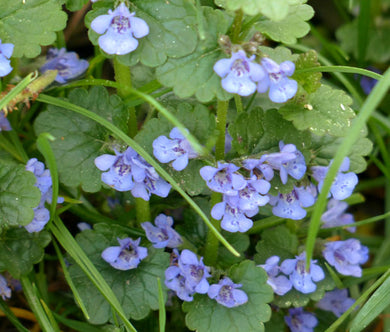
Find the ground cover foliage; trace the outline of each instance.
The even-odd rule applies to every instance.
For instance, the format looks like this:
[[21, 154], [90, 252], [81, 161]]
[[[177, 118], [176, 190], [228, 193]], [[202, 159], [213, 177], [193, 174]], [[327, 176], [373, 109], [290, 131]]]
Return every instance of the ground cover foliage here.
[[376, 331], [389, 329], [390, 167], [388, 101], [390, 47], [387, 36], [390, 13], [389, 1], [348, 0], [328, 2], [297, 0], [54, 0], [2, 0], [0, 8], [0, 331], [195, 331], [208, 332], [271, 331]]

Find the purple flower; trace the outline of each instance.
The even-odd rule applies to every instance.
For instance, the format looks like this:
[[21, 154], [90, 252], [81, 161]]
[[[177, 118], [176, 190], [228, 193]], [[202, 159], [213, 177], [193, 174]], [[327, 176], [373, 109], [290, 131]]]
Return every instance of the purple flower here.
[[269, 197], [265, 196], [268, 192], [271, 186], [269, 182], [265, 180], [261, 179], [257, 179], [256, 176], [252, 176], [251, 179], [247, 180], [247, 184], [244, 188], [239, 191], [238, 196], [239, 201], [237, 205], [241, 209], [245, 211], [252, 211], [256, 210], [260, 206], [265, 206], [269, 201]]
[[313, 332], [318, 323], [318, 321], [314, 314], [304, 311], [302, 307], [300, 308], [293, 308], [289, 309], [289, 316], [284, 317], [285, 322], [289, 327], [292, 332]]
[[2, 111], [0, 111], [0, 131], [11, 131], [12, 129], [12, 128], [8, 120], [5, 116], [4, 112]]
[[174, 248], [179, 247], [183, 242], [179, 234], [172, 228], [173, 222], [173, 218], [160, 213], [155, 219], [155, 224], [157, 227], [153, 226], [150, 222], [145, 222], [141, 224], [142, 228], [145, 230], [146, 236], [152, 243], [154, 248], [166, 248], [164, 247]]
[[272, 256], [266, 260], [265, 264], [259, 266], [263, 268], [267, 272], [268, 278], [267, 282], [272, 288], [274, 292], [278, 295], [283, 295], [290, 291], [292, 287], [291, 281], [286, 277], [282, 275], [277, 276], [280, 272], [280, 268], [278, 265], [280, 258], [277, 256]]
[[8, 283], [6, 279], [3, 275], [0, 274], [0, 295], [4, 301], [10, 298], [11, 296], [11, 289], [12, 288], [8, 287]]
[[246, 303], [248, 301], [248, 297], [244, 291], [236, 289], [242, 287], [242, 284], [236, 284], [229, 278], [225, 276], [224, 278], [220, 280], [218, 284], [211, 285], [209, 289], [207, 294], [211, 299], [215, 299], [218, 303], [226, 307], [230, 308], [239, 306]]
[[[360, 80], [360, 85], [366, 95], [370, 94], [371, 90], [374, 88], [378, 81], [377, 80], [370, 77], [366, 76], [363, 75]], [[376, 73], [381, 74], [380, 70], [372, 66], [370, 66], [366, 68], [366, 69]]]
[[186, 138], [182, 135], [178, 128], [174, 127], [171, 131], [169, 135], [170, 139], [165, 136], [160, 136], [156, 138], [153, 142], [153, 152], [155, 157], [162, 163], [167, 163], [173, 161], [172, 166], [176, 171], [180, 171], [184, 169], [188, 164], [188, 159], [196, 158], [198, 155], [192, 148], [190, 144]]
[[307, 187], [295, 187], [291, 193], [285, 194], [279, 194], [278, 196], [274, 196], [270, 195], [270, 204], [274, 206], [271, 212], [276, 216], [289, 219], [298, 220], [302, 219], [306, 216], [306, 212], [303, 208], [312, 206], [315, 201], [315, 188], [311, 186]]
[[[352, 224], [354, 223], [354, 219], [353, 215], [348, 213], [344, 213], [348, 206], [346, 202], [336, 200], [332, 198], [329, 201], [327, 206], [328, 210], [322, 215], [321, 219], [323, 223], [321, 228], [329, 228], [339, 226]], [[346, 229], [352, 233], [356, 231], [356, 227], [350, 227]]]
[[[251, 175], [255, 175], [258, 177], [264, 177], [266, 181], [270, 181], [273, 179], [274, 173], [274, 172], [271, 166], [265, 163], [264, 164], [265, 159], [263, 155], [260, 159], [248, 159], [243, 162], [245, 168], [251, 171]], [[293, 158], [292, 155], [291, 158]]]
[[147, 257], [148, 253], [147, 248], [139, 246], [141, 238], [134, 240], [130, 238], [126, 238], [122, 239], [116, 238], [121, 246], [115, 246], [106, 248], [102, 253], [101, 257], [113, 267], [119, 270], [127, 270], [136, 268], [139, 265], [140, 261]]
[[312, 260], [308, 272], [306, 269], [306, 252], [302, 252], [301, 254], [294, 259], [287, 259], [282, 262], [280, 269], [284, 274], [288, 275], [291, 282], [294, 288], [304, 294], [314, 292], [316, 289], [316, 284], [314, 283], [324, 279], [325, 275], [321, 267], [316, 264], [317, 260]]
[[297, 92], [298, 86], [297, 81], [287, 78], [293, 74], [295, 70], [295, 66], [293, 62], [289, 61], [284, 61], [279, 65], [274, 61], [268, 58], [263, 58], [261, 61], [261, 65], [268, 74], [258, 82], [257, 89], [258, 92], [263, 93], [269, 89], [269, 96], [270, 100], [276, 103], [283, 103], [294, 96]]
[[50, 219], [50, 214], [49, 210], [44, 207], [36, 207], [38, 208], [34, 208], [34, 216], [33, 220], [27, 225], [23, 227], [30, 233], [36, 232], [40, 232], [48, 222]]
[[211, 276], [209, 272], [209, 267], [205, 266], [201, 258], [198, 262], [197, 256], [192, 252], [186, 249], [182, 251], [181, 255], [179, 257], [178, 251], [174, 249], [171, 260], [171, 265], [165, 272], [165, 285], [170, 289], [176, 292], [177, 296], [184, 301], [192, 302], [194, 293], [206, 294], [209, 288], [209, 284], [207, 278]]
[[348, 289], [336, 289], [330, 292], [326, 292], [324, 296], [316, 305], [320, 309], [333, 312], [338, 318], [353, 305], [355, 301], [354, 299], [348, 297]]
[[78, 229], [81, 231], [89, 230], [92, 229], [91, 225], [85, 222], [81, 222], [77, 224]]
[[200, 169], [200, 174], [203, 179], [207, 182], [207, 186], [213, 191], [222, 193], [226, 195], [233, 196], [237, 195], [239, 190], [243, 189], [246, 185], [246, 181], [242, 175], [235, 173], [240, 168], [232, 164], [226, 164], [218, 162], [218, 167], [205, 166]]
[[138, 46], [138, 40], [135, 38], [142, 38], [149, 34], [149, 28], [146, 22], [142, 19], [135, 17], [135, 13], [131, 13], [126, 5], [122, 2], [114, 11], [110, 10], [108, 11], [108, 15], [101, 15], [95, 18], [91, 23], [91, 28], [99, 34], [103, 34], [99, 38], [98, 42], [100, 47], [107, 53], [121, 55], [127, 54], [135, 50]]
[[362, 271], [360, 264], [364, 264], [368, 260], [369, 256], [368, 254], [369, 250], [366, 246], [361, 245], [360, 241], [356, 239], [350, 239], [343, 241], [338, 241], [330, 242], [326, 243], [325, 249], [322, 251], [324, 257], [330, 265], [334, 266], [335, 268], [340, 274], [348, 276], [361, 277]]
[[[338, 173], [330, 189], [330, 193], [335, 199], [339, 200], [343, 200], [351, 195], [355, 187], [358, 182], [358, 178], [356, 174], [352, 172], [346, 173], [341, 172], [347, 172], [349, 168], [349, 158], [345, 157], [341, 165]], [[312, 166], [311, 169], [313, 178], [318, 182], [318, 188], [320, 192], [322, 188], [324, 180], [327, 174], [329, 167], [319, 166]]]
[[3, 77], [9, 74], [12, 70], [13, 69], [10, 64], [12, 62], [8, 59], [10, 59], [12, 55], [14, 47], [14, 45], [10, 43], [2, 43], [0, 38], [0, 77]]
[[46, 57], [47, 57], [47, 61], [40, 69], [42, 73], [46, 72], [48, 70], [57, 70], [58, 72], [55, 81], [59, 83], [63, 84], [72, 79], [76, 78], [84, 73], [87, 69], [89, 65], [88, 61], [84, 60], [80, 60], [76, 52], [66, 52], [65, 48], [58, 49], [52, 48], [48, 50]]
[[289, 144], [285, 145], [282, 140], [279, 143], [280, 153], [273, 153], [261, 156], [263, 161], [264, 161], [274, 169], [279, 170], [282, 183], [286, 184], [288, 175], [292, 176], [294, 179], [299, 180], [303, 177], [306, 171], [306, 165], [304, 157], [300, 151], [295, 148], [297, 147], [293, 144]]
[[256, 85], [255, 82], [265, 78], [266, 74], [263, 68], [258, 64], [253, 62], [255, 56], [248, 58], [243, 50], [239, 50], [238, 52], [232, 53], [231, 59], [222, 59], [216, 62], [213, 68], [218, 76], [222, 77], [221, 83], [223, 88], [230, 93], [236, 93], [242, 96], [248, 96], [254, 93], [256, 89]]

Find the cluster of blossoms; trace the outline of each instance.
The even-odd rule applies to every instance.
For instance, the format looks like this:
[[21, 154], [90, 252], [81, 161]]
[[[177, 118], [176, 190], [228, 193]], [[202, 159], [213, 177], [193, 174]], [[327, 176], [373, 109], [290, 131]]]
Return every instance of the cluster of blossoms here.
[[43, 73], [49, 70], [57, 70], [58, 72], [55, 81], [61, 84], [63, 84], [70, 80], [78, 77], [84, 73], [87, 69], [89, 65], [88, 61], [84, 60], [80, 60], [76, 52], [67, 52], [65, 48], [58, 49], [52, 48], [48, 50], [46, 57], [48, 61], [39, 69]]
[[236, 93], [242, 96], [248, 96], [254, 93], [256, 90], [261, 93], [265, 93], [269, 90], [269, 98], [274, 102], [279, 103], [283, 103], [294, 96], [297, 92], [298, 86], [297, 81], [287, 78], [293, 75], [295, 68], [294, 62], [289, 61], [285, 61], [279, 64], [272, 60], [265, 57], [261, 59], [261, 64], [254, 62], [255, 56], [248, 58], [242, 49], [237, 52], [233, 53], [230, 59], [222, 59], [216, 62], [213, 68], [217, 75], [223, 78], [221, 82], [223, 88], [230, 93]]
[[162, 179], [151, 165], [146, 162], [141, 156], [130, 147], [128, 147], [125, 152], [121, 153], [115, 150], [115, 155], [106, 154], [98, 157], [95, 160], [95, 164], [99, 170], [103, 171], [101, 178], [103, 182], [119, 191], [130, 191], [134, 197], [139, 197], [148, 202], [152, 193], [161, 197], [167, 197], [171, 188], [171, 185]]
[[98, 40], [99, 45], [103, 51], [109, 54], [123, 55], [134, 51], [138, 46], [138, 40], [135, 38], [142, 38], [149, 34], [149, 28], [146, 22], [140, 18], [134, 17], [135, 13], [131, 13], [126, 5], [122, 2], [114, 11], [109, 10], [107, 15], [101, 15], [95, 18], [91, 23], [92, 30], [101, 35]]
[[2, 43], [1, 38], [0, 40], [0, 77], [3, 77], [9, 74], [12, 70], [10, 58], [11, 58], [14, 49], [14, 45], [10, 43]]
[[[29, 233], [41, 231], [50, 219], [50, 214], [49, 210], [45, 206], [45, 202], [51, 204], [52, 194], [52, 181], [49, 169], [45, 169], [45, 165], [41, 162], [39, 162], [36, 158], [32, 158], [27, 162], [26, 166], [26, 170], [31, 172], [35, 175], [36, 179], [35, 186], [40, 190], [41, 194], [41, 198], [40, 202], [38, 206], [34, 208], [34, 216], [33, 221], [24, 227]], [[58, 197], [57, 203], [64, 203], [64, 197]]]

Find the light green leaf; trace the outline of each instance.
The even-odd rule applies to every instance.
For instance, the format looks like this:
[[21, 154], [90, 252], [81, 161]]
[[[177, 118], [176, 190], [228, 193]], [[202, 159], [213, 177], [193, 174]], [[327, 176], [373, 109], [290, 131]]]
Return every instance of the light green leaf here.
[[316, 51], [312, 50], [308, 52], [300, 54], [298, 59], [295, 63], [296, 69], [294, 75], [291, 77], [295, 80], [304, 88], [306, 92], [311, 93], [315, 92], [321, 85], [321, 80], [322, 76], [321, 72], [305, 72], [299, 73], [299, 70], [309, 68], [318, 67], [320, 66], [317, 55]]
[[246, 260], [238, 265], [234, 265], [231, 269], [228, 276], [236, 283], [242, 284], [242, 290], [248, 295], [248, 302], [242, 305], [232, 308], [225, 307], [219, 304], [214, 300], [210, 299], [207, 295], [196, 295], [193, 302], [185, 302], [182, 309], [187, 312], [186, 319], [186, 323], [189, 329], [201, 332], [240, 332], [244, 331], [259, 332], [264, 332], [264, 323], [270, 319], [271, 313], [270, 307], [266, 304], [272, 300], [272, 288], [266, 283], [267, 276], [264, 270], [255, 266], [254, 262]]
[[41, 261], [44, 256], [44, 249], [50, 242], [51, 238], [48, 232], [44, 231], [37, 233], [29, 233], [23, 228], [13, 228], [15, 229], [10, 229], [0, 235], [0, 271], [4, 271], [7, 270], [13, 277], [17, 279], [29, 273], [32, 269], [33, 265]]
[[[101, 254], [107, 247], [114, 246], [119, 246], [117, 237], [121, 238], [130, 237], [122, 230], [125, 228], [114, 225], [99, 224], [95, 226], [95, 230], [86, 230], [79, 234], [76, 239], [79, 244], [102, 275], [122, 305], [125, 313], [127, 317], [138, 320], [147, 316], [151, 310], [157, 310], [159, 306], [158, 301], [158, 288], [156, 278], [160, 277], [163, 281], [165, 277], [164, 271], [169, 265], [169, 254], [160, 249], [155, 249], [152, 247], [148, 247], [148, 257], [142, 260], [137, 268], [125, 271], [117, 270], [101, 258]], [[79, 267], [76, 265], [70, 265], [69, 272], [90, 316], [90, 322], [94, 324], [102, 324], [107, 322], [112, 316], [111, 309], [109, 304]], [[164, 293], [164, 300], [166, 297], [166, 289], [163, 285]]]
[[0, 231], [11, 226], [24, 226], [28, 224], [33, 220], [34, 214], [33, 208], [37, 207], [40, 201], [40, 192], [38, 188], [33, 185], [36, 183], [36, 178], [32, 172], [26, 171], [24, 166], [20, 165], [15, 165], [1, 161], [0, 166]]
[[38, 56], [41, 52], [40, 45], [51, 45], [56, 39], [56, 32], [65, 28], [67, 19], [67, 15], [61, 8], [63, 1], [59, 0], [29, 0], [25, 1], [3, 0], [0, 3], [0, 37], [3, 43], [11, 43], [15, 45], [13, 55], [15, 57], [21, 57], [23, 56], [31, 58]]
[[71, 11], [77, 11], [81, 9], [85, 5], [90, 1], [88, 0], [65, 0], [65, 4], [67, 9]]
[[228, 251], [225, 247], [221, 246], [218, 249], [219, 253], [218, 254], [218, 265], [226, 269], [233, 265], [242, 261], [245, 257], [244, 253], [248, 248], [250, 244], [249, 237], [247, 234], [238, 233], [222, 232], [224, 236], [231, 245], [239, 252], [241, 256], [237, 257]]
[[297, 54], [292, 54], [291, 50], [285, 47], [281, 46], [274, 48], [269, 47], [265, 46], [260, 46], [259, 49], [264, 55], [268, 56], [273, 60], [278, 63], [289, 60], [290, 61], [294, 62], [298, 59], [299, 55]]
[[[93, 121], [75, 113], [59, 107], [49, 106], [47, 111], [40, 114], [36, 120], [34, 126], [36, 133], [48, 132], [57, 139], [51, 143], [56, 159], [61, 182], [68, 186], [73, 187], [81, 185], [83, 189], [88, 192], [95, 192], [101, 189], [101, 173], [94, 164], [94, 159], [103, 153], [101, 149], [109, 133], [105, 128]], [[77, 89], [72, 91], [69, 95], [69, 101], [74, 104], [84, 107], [102, 116], [113, 123], [120, 128], [125, 131], [127, 127], [127, 112], [120, 98], [115, 95], [109, 96], [107, 90], [102, 87], [94, 87], [88, 92], [84, 89]]]
[[[154, 0], [134, 0], [129, 10], [136, 13], [136, 16], [146, 21], [149, 27], [150, 31], [146, 37], [139, 39], [139, 45], [135, 51], [125, 55], [118, 56], [118, 61], [126, 65], [134, 65], [139, 61], [148, 66], [154, 67], [163, 64], [169, 56], [175, 58], [185, 56], [193, 52], [197, 44], [197, 34], [195, 26], [196, 20], [196, 10], [190, 1], [182, 0], [172, 0], [168, 1]], [[108, 3], [104, 4], [100, 4], [96, 3], [93, 10], [88, 13], [86, 17], [86, 24], [89, 28], [93, 19], [100, 15], [106, 15], [110, 8]], [[98, 41], [99, 35], [91, 29], [89, 29], [89, 35], [90, 39], [94, 45], [98, 45]]]
[[251, 153], [254, 149], [263, 135], [264, 131], [262, 123], [263, 117], [263, 111], [259, 108], [253, 108], [249, 113], [245, 112], [239, 113], [234, 121], [228, 126], [229, 133], [232, 137], [232, 145], [235, 150], [241, 155], [247, 155]]
[[227, 100], [233, 96], [222, 89], [220, 77], [214, 73], [213, 66], [221, 56], [217, 40], [221, 34], [225, 34], [229, 27], [231, 21], [222, 11], [214, 10], [208, 7], [203, 7], [203, 16], [204, 26], [208, 26], [205, 32], [205, 39], [199, 42], [197, 47], [194, 52], [186, 56], [177, 59], [171, 58], [163, 65], [157, 68], [156, 72], [157, 78], [162, 84], [168, 87], [172, 87], [175, 94], [181, 98], [187, 98], [193, 95], [200, 101], [205, 102], [211, 101], [215, 96], [220, 100]]
[[310, 26], [306, 21], [310, 20], [314, 16], [314, 11], [311, 6], [304, 4], [300, 4], [298, 5], [290, 6], [288, 11], [288, 15], [281, 20], [277, 22], [271, 19], [265, 19], [261, 20], [254, 25], [255, 29], [259, 31], [267, 36], [271, 39], [275, 41], [284, 43], [289, 44], [293, 44], [297, 42], [297, 38], [301, 38], [305, 36], [310, 30]]
[[309, 95], [303, 103], [297, 103], [293, 101], [288, 103], [278, 110], [286, 120], [292, 121], [295, 127], [300, 130], [309, 130], [315, 134], [321, 136], [327, 134], [334, 136], [343, 137], [348, 132], [347, 128], [351, 127], [351, 120], [355, 115], [354, 111], [348, 106], [352, 104], [352, 100], [344, 91], [333, 89], [323, 84], [317, 91]]

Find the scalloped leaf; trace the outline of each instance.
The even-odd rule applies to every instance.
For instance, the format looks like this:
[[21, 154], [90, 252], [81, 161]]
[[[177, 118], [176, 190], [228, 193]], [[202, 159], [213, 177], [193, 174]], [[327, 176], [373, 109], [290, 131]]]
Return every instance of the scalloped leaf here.
[[56, 39], [56, 32], [65, 29], [67, 18], [66, 12], [62, 11], [62, 0], [29, 0], [27, 1], [3, 0], [0, 3], [0, 37], [3, 43], [11, 43], [15, 45], [12, 57], [20, 57], [24, 56], [30, 58], [38, 56], [41, 52], [41, 46], [51, 45]]
[[306, 72], [299, 73], [299, 70], [309, 68], [318, 67], [321, 65], [318, 61], [317, 51], [311, 50], [308, 52], [300, 54], [298, 60], [295, 62], [296, 68], [294, 75], [291, 77], [295, 80], [304, 88], [306, 92], [311, 93], [315, 92], [321, 86], [321, 82], [322, 74], [321, 72]]
[[[157, 278], [160, 277], [163, 281], [165, 277], [165, 270], [169, 265], [169, 254], [160, 249], [155, 249], [152, 247], [148, 247], [148, 257], [142, 260], [137, 268], [125, 271], [116, 270], [101, 258], [101, 254], [108, 246], [118, 246], [117, 237], [122, 238], [130, 236], [124, 232], [124, 228], [115, 225], [97, 224], [94, 230], [87, 230], [77, 235], [76, 239], [78, 243], [88, 256], [110, 286], [121, 304], [127, 317], [138, 320], [147, 316], [151, 310], [156, 310], [159, 308], [158, 301], [158, 293]], [[112, 318], [112, 312], [109, 304], [100, 293], [84, 273], [79, 266], [74, 264], [69, 267], [69, 273], [90, 316], [90, 323], [95, 324], [101, 324], [105, 323]], [[166, 290], [164, 285], [164, 299], [166, 299]]]
[[29, 233], [23, 228], [16, 228], [14, 229], [10, 229], [1, 234], [0, 241], [0, 271], [7, 270], [14, 278], [18, 279], [22, 276], [28, 274], [32, 269], [34, 264], [38, 263], [44, 258], [44, 248], [50, 243], [51, 239], [50, 235], [47, 231], [42, 231], [38, 233]]
[[271, 311], [267, 303], [272, 300], [272, 288], [266, 283], [267, 276], [264, 270], [255, 266], [254, 262], [246, 260], [237, 265], [234, 265], [229, 272], [229, 277], [236, 283], [242, 284], [242, 289], [248, 296], [248, 302], [240, 306], [232, 308], [227, 308], [219, 304], [214, 300], [210, 299], [207, 295], [195, 295], [193, 302], [184, 302], [183, 309], [186, 313], [186, 323], [189, 329], [201, 332], [240, 332], [244, 331], [259, 332], [264, 332], [264, 323], [270, 319]]
[[201, 102], [207, 102], [216, 97], [220, 100], [229, 100], [233, 95], [224, 90], [221, 85], [221, 78], [213, 72], [213, 65], [221, 58], [221, 54], [218, 44], [218, 39], [220, 35], [226, 33], [231, 23], [231, 18], [226, 16], [222, 11], [214, 10], [208, 7], [203, 7], [202, 14], [203, 24], [208, 28], [205, 32], [204, 40], [199, 41], [198, 45], [194, 52], [186, 56], [177, 59], [171, 58], [163, 65], [157, 68], [156, 72], [157, 78], [162, 84], [168, 87], [172, 87], [175, 94], [181, 98], [187, 98], [193, 95]]
[[278, 110], [286, 120], [292, 121], [295, 127], [300, 130], [309, 130], [318, 136], [322, 136], [326, 134], [341, 137], [345, 136], [351, 126], [351, 119], [355, 117], [355, 112], [348, 106], [352, 104], [352, 100], [343, 90], [337, 90], [323, 84], [317, 91], [307, 96], [307, 99], [301, 103], [297, 103], [293, 101], [286, 104]]
[[66, 8], [70, 11], [77, 11], [81, 9], [85, 5], [90, 1], [88, 0], [65, 0], [65, 2]]
[[41, 197], [39, 189], [33, 185], [36, 183], [36, 178], [32, 172], [26, 171], [24, 166], [20, 165], [15, 165], [11, 163], [6, 163], [1, 160], [0, 165], [0, 231], [13, 226], [24, 226], [28, 224], [33, 220], [34, 214], [33, 209], [38, 206]]
[[297, 38], [301, 38], [305, 36], [310, 30], [310, 25], [306, 22], [314, 16], [314, 11], [312, 7], [306, 4], [300, 4], [298, 5], [290, 6], [287, 15], [281, 20], [277, 22], [271, 19], [265, 19], [261, 20], [254, 25], [255, 29], [259, 31], [267, 36], [271, 39], [275, 41], [284, 43], [289, 44], [293, 44], [297, 42]]
[[[101, 179], [101, 173], [96, 167], [94, 163], [94, 159], [102, 154], [101, 149], [105, 140], [110, 133], [106, 129], [95, 122], [74, 112], [55, 106], [49, 105], [47, 111], [41, 113], [37, 118], [34, 124], [35, 131], [38, 135], [43, 132], [48, 132], [57, 139], [51, 144], [57, 163], [61, 182], [67, 186], [74, 187], [81, 185], [83, 190], [89, 192], [96, 192], [100, 190], [102, 184]], [[119, 97], [115, 95], [110, 96], [104, 87], [92, 87], [88, 93], [86, 89], [75, 89], [69, 95], [69, 102], [87, 109], [103, 117], [112, 122], [119, 128], [126, 132], [127, 128], [127, 118], [128, 114], [124, 105]]]
[[[146, 21], [150, 30], [149, 34], [139, 40], [139, 45], [135, 51], [125, 55], [118, 56], [118, 60], [125, 65], [133, 66], [140, 60], [144, 65], [152, 67], [161, 65], [170, 57], [176, 58], [185, 56], [193, 52], [196, 47], [198, 38], [196, 28], [196, 9], [190, 1], [182, 0], [172, 0], [168, 1], [154, 0], [142, 1], [144, 0], [134, 0], [129, 10], [136, 13], [136, 16]], [[88, 28], [93, 19], [100, 15], [106, 15], [112, 4], [108, 3], [96, 3], [93, 10], [87, 14], [85, 21]], [[94, 45], [98, 45], [98, 39], [100, 35], [91, 29], [88, 30], [89, 38]]]
[[237, 233], [232, 233], [223, 231], [222, 234], [231, 245], [240, 253], [240, 257], [236, 257], [231, 253], [223, 246], [219, 246], [218, 251], [218, 265], [226, 269], [233, 265], [238, 263], [244, 259], [245, 255], [244, 253], [248, 248], [250, 244], [249, 236], [247, 234]]

